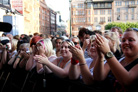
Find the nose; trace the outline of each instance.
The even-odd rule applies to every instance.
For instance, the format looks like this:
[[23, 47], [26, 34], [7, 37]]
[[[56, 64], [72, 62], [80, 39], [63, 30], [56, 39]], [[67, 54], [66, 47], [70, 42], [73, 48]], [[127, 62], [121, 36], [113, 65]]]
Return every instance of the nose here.
[[126, 39], [124, 43], [127, 44], [130, 42], [127, 40]]
[[65, 50], [65, 47], [62, 47], [61, 50]]

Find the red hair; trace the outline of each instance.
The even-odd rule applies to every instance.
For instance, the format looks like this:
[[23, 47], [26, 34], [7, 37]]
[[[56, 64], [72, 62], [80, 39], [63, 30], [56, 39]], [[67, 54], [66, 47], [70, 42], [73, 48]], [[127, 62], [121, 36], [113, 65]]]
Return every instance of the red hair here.
[[43, 39], [43, 38], [39, 36], [35, 36], [31, 39], [30, 43], [30, 47], [32, 47], [32, 45], [36, 45], [36, 44], [39, 40]]

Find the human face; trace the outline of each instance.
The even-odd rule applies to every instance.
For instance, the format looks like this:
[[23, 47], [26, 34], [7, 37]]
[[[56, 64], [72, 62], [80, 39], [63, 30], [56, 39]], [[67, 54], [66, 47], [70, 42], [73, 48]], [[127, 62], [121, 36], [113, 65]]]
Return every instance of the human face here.
[[76, 45], [79, 45], [79, 40], [77, 38], [73, 38], [72, 41], [76, 47]]
[[132, 31], [127, 31], [129, 32], [125, 32], [122, 38], [122, 40], [121, 44], [122, 50], [125, 56], [130, 56], [130, 57], [134, 56], [138, 54], [138, 36], [136, 32]]
[[94, 44], [95, 44], [94, 40], [93, 42], [89, 44], [89, 49], [86, 51], [88, 51], [88, 55], [93, 58], [96, 57], [97, 53], [97, 52], [96, 48]]
[[71, 53], [69, 50], [69, 44], [67, 42], [63, 42], [61, 46], [61, 47], [60, 51], [62, 56], [64, 57], [68, 57], [72, 54]]
[[116, 33], [116, 34], [120, 39], [120, 36], [117, 28], [113, 28], [111, 31]]
[[57, 39], [56, 42], [56, 49], [59, 50], [60, 50], [62, 42], [62, 40], [61, 39]]
[[89, 39], [90, 37], [89, 33], [88, 35], [87, 33], [84, 38], [85, 39]]
[[36, 44], [37, 48], [38, 51], [40, 53], [38, 54], [45, 53], [45, 49], [44, 42], [45, 41], [41, 40]]

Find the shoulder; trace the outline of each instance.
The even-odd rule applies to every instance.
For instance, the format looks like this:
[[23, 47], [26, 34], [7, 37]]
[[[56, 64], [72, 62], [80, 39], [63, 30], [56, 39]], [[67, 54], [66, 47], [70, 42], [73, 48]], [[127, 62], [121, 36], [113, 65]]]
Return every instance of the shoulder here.
[[123, 57], [119, 59], [119, 63], [120, 62], [123, 60], [124, 60], [125, 57]]
[[51, 62], [52, 62], [57, 59], [57, 56], [53, 55], [51, 56], [47, 59]]
[[93, 62], [93, 59], [91, 58], [86, 58], [85, 60], [88, 66], [89, 65]]
[[92, 62], [94, 60], [91, 58], [86, 58], [86, 60], [85, 58], [86, 62]]

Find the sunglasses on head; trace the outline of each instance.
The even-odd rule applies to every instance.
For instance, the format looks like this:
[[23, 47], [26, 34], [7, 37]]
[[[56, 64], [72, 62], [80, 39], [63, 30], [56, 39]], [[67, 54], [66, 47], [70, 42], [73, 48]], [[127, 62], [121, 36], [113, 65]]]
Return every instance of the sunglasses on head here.
[[134, 29], [133, 30], [138, 32], [138, 28], [132, 28], [130, 29]]
[[69, 39], [64, 40], [70, 44], [70, 45], [74, 46], [74, 43]]
[[41, 44], [45, 50], [44, 40], [43, 42], [43, 40], [39, 40], [37, 43]]
[[75, 46], [76, 45], [80, 43], [77, 42], [73, 42]]

